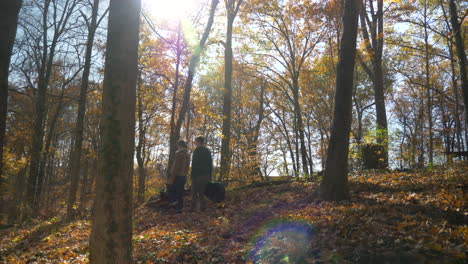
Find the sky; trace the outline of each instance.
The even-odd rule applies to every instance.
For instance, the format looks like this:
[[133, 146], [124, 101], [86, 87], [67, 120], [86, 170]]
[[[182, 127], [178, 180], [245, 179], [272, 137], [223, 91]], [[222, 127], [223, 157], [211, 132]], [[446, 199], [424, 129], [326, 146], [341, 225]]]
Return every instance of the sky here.
[[185, 16], [191, 11], [189, 10], [194, 10], [196, 7], [197, 0], [142, 0], [143, 8], [150, 12], [152, 17], [155, 17], [159, 19], [176, 20]]

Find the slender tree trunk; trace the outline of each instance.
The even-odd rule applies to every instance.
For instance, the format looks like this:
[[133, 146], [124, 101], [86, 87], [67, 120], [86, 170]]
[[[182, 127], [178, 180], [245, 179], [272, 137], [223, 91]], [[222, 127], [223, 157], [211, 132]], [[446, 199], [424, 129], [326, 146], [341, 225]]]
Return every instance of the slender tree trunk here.
[[22, 4], [22, 0], [2, 0], [0, 3], [0, 77], [0, 200], [3, 196], [4, 189], [3, 184], [3, 179], [2, 175], [3, 171], [3, 148], [5, 145], [6, 119], [7, 115], [8, 89], [8, 83], [10, 59], [12, 54], [13, 45], [15, 40], [18, 22], [18, 15]]
[[425, 69], [426, 73], [425, 80], [427, 103], [428, 120], [429, 132], [428, 130], [429, 135], [428, 158], [430, 164], [433, 164], [433, 130], [432, 109], [432, 98], [430, 86], [430, 73], [429, 68], [430, 70], [429, 59], [429, 37], [427, 28], [428, 26], [427, 17], [428, 19], [427, 12], [427, 0], [424, 3], [424, 29], [425, 51]]
[[230, 147], [231, 131], [231, 117], [232, 95], [232, 32], [234, 19], [235, 17], [231, 10], [228, 8], [226, 40], [225, 47], [225, 69], [224, 75], [225, 81], [224, 85], [223, 110], [222, 139], [221, 146], [221, 153], [220, 176], [221, 180], [227, 179], [229, 177], [231, 161]]
[[449, 45], [448, 44], [449, 53], [450, 57], [451, 73], [452, 88], [454, 96], [455, 111], [454, 115], [455, 125], [456, 140], [457, 144], [457, 150], [462, 152], [463, 148], [461, 148], [462, 144], [462, 128], [460, 114], [460, 108], [459, 110], [460, 104], [459, 97], [457, 80], [456, 77], [455, 68], [454, 57], [452, 49], [452, 37], [450, 37], [448, 41]]
[[227, 15], [227, 24], [225, 50], [225, 65], [224, 72], [225, 76], [223, 104], [223, 112], [222, 136], [220, 162], [220, 180], [226, 179], [229, 177], [231, 161], [230, 145], [231, 133], [231, 123], [232, 93], [232, 73], [233, 69], [232, 62], [233, 58], [232, 51], [232, 42], [233, 24], [240, 6], [243, 0], [225, 0]]
[[[64, 33], [63, 28], [66, 25], [71, 13], [76, 5], [76, 1], [71, 5], [68, 10], [62, 10], [67, 14], [62, 16], [55, 26], [51, 43], [48, 40], [48, 34], [50, 29], [48, 26], [48, 19], [51, 0], [45, 0], [43, 5], [42, 24], [43, 33], [41, 41], [42, 47], [40, 66], [38, 74], [38, 89], [35, 99], [35, 114], [33, 130], [32, 144], [30, 154], [29, 175], [27, 185], [27, 191], [26, 196], [30, 214], [36, 215], [39, 204], [39, 185], [42, 181], [40, 170], [41, 161], [44, 154], [43, 150], [44, 136], [44, 123], [47, 98], [47, 91], [51, 74], [56, 49], [60, 35]], [[53, 12], [58, 12], [55, 8]]]
[[[95, 179], [98, 172], [97, 158], [94, 158], [90, 161], [89, 162], [90, 168], [86, 168], [84, 173], [83, 174], [83, 182], [81, 186], [80, 207], [80, 211], [82, 215], [83, 219], [87, 217], [87, 208], [86, 208], [90, 199], [90, 194], [94, 193], [93, 192], [93, 186], [95, 183]], [[89, 170], [91, 170], [90, 174]], [[89, 180], [88, 178], [89, 175]]]
[[[43, 202], [43, 190], [46, 183], [47, 174], [47, 170], [49, 162], [50, 151], [51, 145], [55, 145], [57, 140], [58, 139], [54, 138], [56, 125], [60, 115], [62, 109], [65, 92], [66, 85], [64, 84], [61, 88], [60, 96], [59, 99], [58, 104], [53, 115], [49, 125], [48, 134], [47, 134], [42, 158], [41, 158], [39, 166], [39, 171], [37, 175], [36, 194], [36, 200], [37, 204], [36, 205], [35, 210], [38, 210], [41, 206], [41, 202]], [[54, 153], [52, 157], [54, 159]]]
[[336, 86], [335, 97], [334, 116], [328, 150], [325, 173], [320, 186], [320, 195], [323, 200], [341, 200], [345, 199], [349, 196], [347, 183], [349, 142], [349, 135], [351, 127], [352, 115], [352, 100], [353, 80], [356, 50], [356, 46], [358, 19], [360, 4], [360, 0], [344, 0], [343, 25], [343, 31], [339, 53], [339, 60], [337, 66]]
[[374, 91], [376, 112], [377, 131], [378, 129], [377, 138], [377, 143], [384, 146], [383, 160], [383, 166], [384, 168], [388, 167], [388, 129], [386, 113], [385, 104], [384, 86], [383, 79], [383, 74], [381, 56], [380, 58], [376, 58], [376, 62], [374, 64]]
[[139, 26], [141, 7], [141, 0], [111, 0], [109, 6], [109, 14], [107, 44], [104, 78], [100, 136], [101, 142], [99, 154], [99, 172], [96, 179], [96, 194], [94, 206], [94, 216], [90, 241], [90, 264], [132, 263], [132, 218], [133, 164], [134, 150], [136, 90], [138, 70], [137, 68], [138, 60]]
[[79, 206], [78, 210], [81, 217], [84, 219], [86, 218], [85, 214], [86, 204], [88, 192], [87, 187], [91, 185], [92, 183], [93, 182], [89, 182], [88, 178], [89, 172], [89, 160], [86, 158], [84, 158], [83, 163], [84, 166], [82, 166], [83, 170], [82, 175], [83, 173], [82, 183], [81, 181], [80, 188], [80, 196]]
[[[465, 114], [465, 125], [468, 126], [468, 87], [467, 64], [467, 58], [465, 49], [464, 45], [464, 41], [462, 37], [462, 31], [459, 20], [458, 22], [457, 8], [455, 0], [449, 0], [450, 15], [450, 19], [454, 37], [455, 35], [455, 41], [458, 59], [458, 62], [460, 70], [460, 76], [462, 87], [462, 91], [464, 100]], [[468, 141], [466, 143], [468, 146]]]
[[297, 173], [298, 169], [296, 165], [296, 160], [294, 154], [293, 147], [292, 143], [293, 144], [288, 132], [286, 124], [284, 120], [277, 112], [273, 110], [273, 114], [277, 117], [281, 124], [280, 131], [282, 131], [281, 128], [281, 126], [284, 130], [284, 134], [283, 135], [286, 140], [286, 141], [291, 159], [292, 161], [294, 176], [297, 176]]
[[323, 172], [325, 169], [325, 162], [326, 158], [325, 153], [325, 142], [324, 133], [322, 129], [319, 129], [320, 133], [320, 142], [321, 160], [321, 168]]
[[299, 136], [297, 126], [297, 118], [295, 114], [294, 117], [294, 140], [295, 154], [296, 166], [295, 177], [299, 177], [300, 173], [300, 159], [299, 154], [300, 156], [299, 145]]
[[266, 86], [265, 82], [262, 82], [261, 87], [259, 103], [259, 110], [258, 119], [256, 124], [254, 128], [253, 136], [248, 148], [249, 158], [254, 161], [252, 167], [252, 174], [255, 175], [259, 176], [262, 181], [264, 180], [260, 167], [260, 164], [258, 154], [258, 140], [259, 138], [261, 125], [263, 121], [264, 117], [264, 96], [265, 86]]
[[[447, 46], [449, 53], [451, 73], [452, 88], [454, 96], [455, 111], [454, 115], [455, 125], [455, 133], [457, 150], [460, 151], [464, 150], [462, 138], [462, 127], [460, 115], [460, 106], [458, 86], [457, 82], [456, 73], [455, 61], [453, 52], [454, 38], [453, 34], [450, 34], [450, 36], [447, 36]], [[445, 20], [447, 27], [450, 28], [451, 26], [451, 17], [449, 18], [447, 14], [446, 10], [444, 6], [444, 1], [440, 0], [439, 3], [441, 7]], [[454, 21], [456, 22], [459, 20], [457, 19]], [[453, 151], [454, 150], [454, 146], [452, 146]], [[452, 143], [455, 144], [455, 141]]]
[[190, 110], [189, 108], [188, 114], [185, 130], [185, 135], [186, 133], [185, 140], [188, 141], [189, 141], [190, 137], [190, 131], [191, 133], [190, 129], [191, 127], [192, 115], [190, 114]]
[[307, 127], [308, 125], [307, 135], [308, 145], [307, 143], [308, 149], [308, 154], [307, 158], [308, 158], [309, 169], [310, 175], [312, 175], [314, 171], [312, 152], [312, 138], [311, 140], [312, 134], [310, 120], [309, 118], [308, 122]]
[[14, 188], [14, 197], [11, 204], [11, 207], [8, 213], [8, 223], [11, 224], [15, 223], [20, 223], [21, 221], [21, 202], [22, 204], [26, 183], [26, 174], [27, 170], [28, 169], [24, 168], [19, 171], [17, 175], [15, 175]]
[[282, 151], [283, 161], [283, 166], [285, 170], [286, 175], [289, 176], [289, 171], [287, 157], [286, 158], [287, 154], [286, 156], [286, 150], [283, 149], [282, 145], [281, 143], [281, 147], [280, 147]]
[[[385, 104], [384, 79], [382, 63], [383, 45], [384, 41], [383, 32], [383, 0], [377, 0], [377, 12], [374, 14], [374, 8], [371, 6], [372, 20], [368, 19], [368, 16], [366, 12], [365, 5], [362, 7], [360, 15], [361, 21], [362, 34], [366, 44], [366, 51], [371, 55], [372, 69], [372, 75], [368, 76], [372, 79], [373, 84], [375, 104], [376, 113], [377, 137], [377, 143], [384, 146], [384, 153], [382, 153], [382, 157], [384, 160], [382, 164], [383, 167], [388, 167], [388, 128]], [[368, 5], [373, 6], [373, 2], [371, 0]]]
[[303, 172], [306, 177], [309, 175], [307, 157], [307, 152], [305, 142], [304, 128], [301, 111], [299, 101], [299, 88], [298, 79], [294, 79], [293, 82], [293, 92], [294, 104], [294, 108], [297, 124], [297, 130], [299, 135], [300, 151], [302, 163], [302, 166]]
[[[26, 195], [30, 211], [34, 211], [37, 203], [37, 186], [40, 162], [41, 160], [43, 144], [43, 122], [45, 109], [46, 95], [46, 91], [48, 84], [45, 76], [47, 59], [48, 54], [47, 51], [47, 16], [50, 3], [50, 0], [46, 0], [44, 3], [43, 18], [43, 47], [39, 77], [38, 89], [35, 100], [35, 116], [33, 129], [32, 146], [30, 153], [29, 175], [27, 185], [27, 191]], [[51, 53], [48, 57], [52, 57]]]
[[177, 143], [180, 137], [180, 128], [177, 132], [175, 120], [177, 107], [177, 97], [179, 85], [180, 69], [179, 71], [181, 61], [182, 51], [181, 46], [180, 48], [182, 35], [181, 28], [181, 22], [179, 19], [178, 28], [177, 38], [176, 45], [176, 59], [175, 80], [173, 89], [174, 89], [173, 93], [171, 114], [170, 127], [170, 139], [169, 154], [167, 170], [167, 175], [174, 161], [175, 154], [177, 147]]
[[67, 207], [67, 218], [72, 218], [76, 199], [76, 195], [78, 188], [81, 162], [84, 127], [87, 95], [91, 65], [91, 60], [95, 34], [97, 27], [97, 22], [99, 6], [99, 0], [94, 0], [93, 2], [91, 18], [91, 23], [88, 29], [87, 43], [85, 55], [85, 59], [78, 103], [78, 113], [75, 128], [73, 142], [73, 148], [71, 152], [70, 165], [70, 175], [71, 179]]
[[[170, 146], [176, 146], [176, 144], [180, 138], [180, 131], [185, 119], [185, 115], [186, 115], [189, 109], [190, 99], [191, 95], [192, 83], [196, 72], [196, 68], [200, 60], [201, 53], [204, 49], [212, 27], [214, 20], [215, 11], [218, 4], [220, 0], [212, 0], [211, 3], [208, 21], [203, 33], [198, 46], [194, 50], [190, 59], [188, 72], [186, 80], [184, 86], [184, 91], [183, 100], [174, 129], [173, 136], [170, 137]], [[175, 154], [175, 147], [173, 151]], [[167, 167], [170, 168], [170, 166]]]
[[144, 162], [144, 156], [145, 132], [145, 127], [143, 123], [143, 109], [141, 89], [141, 81], [138, 86], [140, 91], [137, 91], [138, 109], [138, 125], [139, 129], [138, 140], [138, 144], [136, 150], [136, 155], [138, 166], [138, 178], [137, 199], [138, 204], [143, 203], [144, 199], [145, 185], [146, 178]]
[[418, 153], [417, 151], [418, 155], [417, 168], [423, 168], [425, 163], [424, 152], [424, 102], [423, 95], [421, 95], [420, 106], [418, 118], [416, 126], [416, 130], [415, 133], [418, 133], [419, 139], [420, 140], [416, 143], [420, 146], [417, 147]]

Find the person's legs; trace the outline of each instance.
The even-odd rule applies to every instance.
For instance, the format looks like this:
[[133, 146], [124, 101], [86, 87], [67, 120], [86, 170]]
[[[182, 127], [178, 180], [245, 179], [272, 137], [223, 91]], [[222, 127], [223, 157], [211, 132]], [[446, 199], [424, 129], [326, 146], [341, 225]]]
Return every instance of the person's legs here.
[[205, 190], [207, 185], [209, 181], [209, 177], [207, 176], [200, 179], [199, 191], [200, 195], [200, 210], [202, 211], [206, 209], [205, 196]]
[[198, 186], [197, 184], [198, 182], [196, 178], [192, 178], [192, 187], [191, 194], [192, 198], [191, 205], [191, 210], [194, 211], [196, 210], [196, 208], [198, 201]]
[[167, 198], [170, 203], [174, 202], [176, 197], [175, 184], [176, 183], [171, 183], [173, 184], [168, 184], [167, 187]]
[[175, 201], [177, 202], [176, 209], [182, 209], [183, 207], [183, 202], [184, 188], [186, 180], [186, 177], [184, 176], [176, 176], [174, 183], [175, 189]]

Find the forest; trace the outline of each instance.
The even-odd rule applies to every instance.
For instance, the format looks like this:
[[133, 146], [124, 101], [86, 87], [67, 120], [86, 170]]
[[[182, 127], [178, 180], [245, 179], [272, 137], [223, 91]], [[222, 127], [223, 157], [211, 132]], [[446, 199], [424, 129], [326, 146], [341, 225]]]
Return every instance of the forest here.
[[[468, 2], [459, 0], [110, 0], [0, 0], [0, 263], [466, 263], [468, 256], [468, 81], [467, 74]], [[175, 163], [180, 140], [187, 142], [190, 153], [196, 148], [195, 138], [203, 136], [214, 160], [211, 180], [227, 188], [224, 201], [208, 202], [205, 212], [189, 211], [194, 183], [188, 173], [182, 211], [148, 207], [148, 199], [156, 199], [169, 188], [170, 172]]]

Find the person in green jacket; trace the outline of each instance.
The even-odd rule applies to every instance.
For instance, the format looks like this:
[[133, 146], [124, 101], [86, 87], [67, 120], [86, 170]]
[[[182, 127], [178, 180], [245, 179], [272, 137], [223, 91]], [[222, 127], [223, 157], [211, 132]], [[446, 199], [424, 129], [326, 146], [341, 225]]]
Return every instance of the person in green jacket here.
[[211, 153], [209, 149], [205, 145], [205, 138], [200, 136], [195, 139], [196, 148], [193, 152], [192, 159], [192, 169], [191, 173], [192, 189], [192, 203], [191, 207], [192, 211], [198, 210], [203, 211], [205, 208], [205, 201], [204, 194], [206, 186], [211, 180], [211, 176], [213, 167], [213, 163]]

